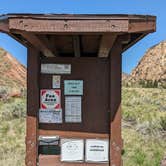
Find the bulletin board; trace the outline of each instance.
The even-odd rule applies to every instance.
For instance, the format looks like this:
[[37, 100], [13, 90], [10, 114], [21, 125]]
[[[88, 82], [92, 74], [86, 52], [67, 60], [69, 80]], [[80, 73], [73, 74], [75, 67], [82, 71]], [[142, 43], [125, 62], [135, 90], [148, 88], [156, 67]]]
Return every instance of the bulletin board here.
[[[108, 88], [109, 90], [109, 63], [108, 59], [104, 58], [99, 59], [99, 58], [70, 58], [66, 57], [62, 58], [55, 57], [57, 58], [47, 58], [41, 60], [41, 64], [64, 64], [71, 65], [71, 73], [57, 74], [50, 74], [41, 72], [40, 79], [40, 90], [45, 89], [53, 89], [53, 76], [60, 76], [60, 85], [61, 97], [62, 119], [62, 123], [57, 124], [51, 123], [39, 123], [39, 129], [46, 130], [72, 131], [86, 132], [93, 133], [104, 133], [108, 134], [109, 132], [109, 93]], [[66, 121], [65, 117], [65, 113], [67, 98], [70, 96], [81, 97], [81, 121], [74, 123]], [[77, 92], [75, 95], [65, 94], [65, 81], [69, 81], [72, 80], [82, 81], [83, 87], [82, 92]], [[81, 95], [77, 94], [77, 93], [82, 93]]]

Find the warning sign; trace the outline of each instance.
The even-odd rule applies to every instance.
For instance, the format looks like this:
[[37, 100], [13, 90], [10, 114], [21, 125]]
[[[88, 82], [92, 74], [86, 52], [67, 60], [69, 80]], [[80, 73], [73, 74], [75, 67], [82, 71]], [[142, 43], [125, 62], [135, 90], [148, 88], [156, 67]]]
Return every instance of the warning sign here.
[[41, 90], [41, 109], [60, 109], [61, 107], [61, 100], [60, 102], [61, 96], [61, 90], [48, 90], [45, 89]]

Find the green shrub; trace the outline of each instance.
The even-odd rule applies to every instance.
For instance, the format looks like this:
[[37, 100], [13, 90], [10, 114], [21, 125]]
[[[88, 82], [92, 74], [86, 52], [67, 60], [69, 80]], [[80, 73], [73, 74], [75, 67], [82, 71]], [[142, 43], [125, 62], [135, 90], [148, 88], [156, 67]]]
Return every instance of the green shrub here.
[[123, 113], [123, 120], [134, 123], [135, 125], [136, 121], [136, 116], [134, 112], [135, 111], [126, 111], [124, 112]]
[[21, 118], [26, 116], [26, 108], [25, 101], [22, 99], [14, 99], [14, 101], [10, 101], [9, 103], [4, 104], [4, 105], [1, 109], [1, 118], [4, 120], [10, 120], [16, 118]]
[[7, 132], [8, 132], [10, 128], [9, 124], [4, 122], [3, 125], [0, 126], [0, 133], [3, 135], [7, 134]]
[[155, 81], [151, 80], [140, 80], [138, 84], [143, 88], [158, 88], [158, 82], [156, 79]]
[[0, 100], [5, 100], [7, 98], [8, 94], [8, 92], [6, 88], [2, 87], [0, 87]]
[[165, 117], [161, 117], [160, 119], [160, 123], [162, 130], [166, 131], [166, 115]]
[[154, 164], [152, 165], [156, 166], [159, 166], [161, 162], [162, 158], [161, 154], [157, 148], [156, 151], [155, 151], [153, 156], [154, 162], [153, 160]]
[[133, 155], [133, 159], [136, 165], [142, 166], [146, 160], [146, 156], [144, 152], [143, 153], [142, 149], [136, 149]]

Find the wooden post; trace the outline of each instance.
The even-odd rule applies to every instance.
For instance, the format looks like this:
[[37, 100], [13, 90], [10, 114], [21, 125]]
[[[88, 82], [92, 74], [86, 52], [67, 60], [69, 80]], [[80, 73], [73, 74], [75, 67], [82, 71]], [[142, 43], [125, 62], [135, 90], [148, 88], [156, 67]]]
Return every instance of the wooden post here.
[[121, 128], [121, 68], [122, 56], [121, 58], [122, 48], [121, 41], [120, 41], [117, 39], [111, 51], [110, 56], [110, 109], [111, 113], [110, 132], [110, 166], [122, 166], [121, 152], [122, 148]]
[[27, 75], [27, 111], [26, 128], [27, 126], [26, 133], [26, 166], [35, 166], [37, 165], [38, 153], [38, 144], [37, 140], [38, 134], [38, 118], [37, 118], [39, 106], [39, 77], [40, 65], [39, 52], [32, 47], [29, 47], [28, 50], [27, 64], [28, 68]]

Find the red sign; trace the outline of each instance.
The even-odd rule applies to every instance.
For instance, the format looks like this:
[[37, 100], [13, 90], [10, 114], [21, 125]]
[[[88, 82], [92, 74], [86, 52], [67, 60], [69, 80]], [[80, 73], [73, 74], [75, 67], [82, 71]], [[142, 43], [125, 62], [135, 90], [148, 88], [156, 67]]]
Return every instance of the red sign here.
[[61, 90], [57, 89], [59, 90], [50, 90], [44, 89], [42, 90], [41, 91], [41, 109], [60, 109], [61, 107]]

